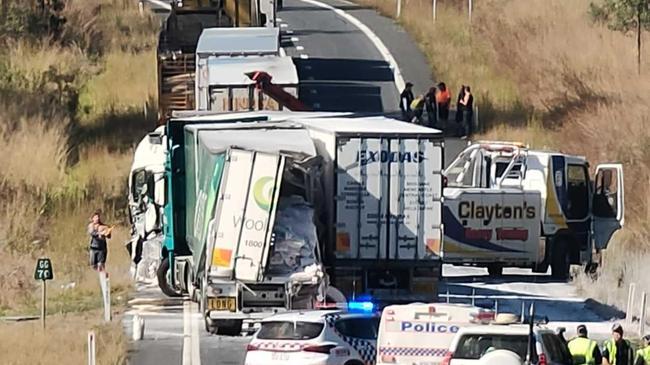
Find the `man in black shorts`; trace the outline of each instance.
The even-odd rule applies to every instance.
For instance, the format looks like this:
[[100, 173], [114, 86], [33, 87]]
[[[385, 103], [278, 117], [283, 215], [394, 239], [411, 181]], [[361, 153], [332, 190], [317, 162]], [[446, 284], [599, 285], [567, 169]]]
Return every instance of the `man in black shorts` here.
[[113, 227], [108, 227], [101, 222], [101, 211], [97, 209], [91, 217], [91, 221], [88, 226], [88, 232], [91, 237], [90, 244], [90, 264], [96, 271], [104, 271], [107, 255], [107, 239], [111, 239], [111, 232]]

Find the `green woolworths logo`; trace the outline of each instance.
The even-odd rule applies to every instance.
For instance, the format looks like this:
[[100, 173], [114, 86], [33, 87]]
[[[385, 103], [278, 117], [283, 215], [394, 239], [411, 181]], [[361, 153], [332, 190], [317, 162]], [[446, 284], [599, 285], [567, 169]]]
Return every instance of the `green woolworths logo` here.
[[257, 204], [261, 209], [265, 210], [269, 210], [271, 205], [272, 198], [274, 187], [274, 177], [260, 177], [255, 183], [253, 187], [253, 191], [254, 199]]

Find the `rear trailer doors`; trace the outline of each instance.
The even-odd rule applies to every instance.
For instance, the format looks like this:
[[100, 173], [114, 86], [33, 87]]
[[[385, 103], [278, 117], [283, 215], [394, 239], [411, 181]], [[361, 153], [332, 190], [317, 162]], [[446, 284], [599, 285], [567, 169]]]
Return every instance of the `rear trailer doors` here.
[[423, 138], [341, 137], [337, 140], [336, 197], [336, 240], [335, 255], [337, 259], [368, 259], [413, 260], [431, 258], [439, 247], [442, 233], [442, 166], [443, 148], [441, 142]]
[[231, 149], [222, 181], [215, 219], [215, 235], [209, 248], [212, 253], [210, 273], [214, 276], [223, 277], [233, 277], [241, 281], [256, 282], [260, 280], [267, 262], [275, 216], [285, 159], [282, 155], [235, 149]]
[[624, 177], [622, 164], [602, 164], [597, 166], [594, 181], [594, 192], [592, 198], [593, 230], [593, 236], [595, 248], [599, 250], [607, 248], [609, 241], [614, 233], [624, 225]]

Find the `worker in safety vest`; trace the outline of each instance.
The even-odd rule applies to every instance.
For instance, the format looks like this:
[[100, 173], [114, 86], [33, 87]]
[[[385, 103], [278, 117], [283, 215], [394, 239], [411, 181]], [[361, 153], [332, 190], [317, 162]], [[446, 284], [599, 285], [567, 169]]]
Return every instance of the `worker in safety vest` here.
[[636, 359], [634, 363], [634, 365], [650, 365], [650, 335], [647, 335], [643, 337], [644, 348], [638, 350], [636, 354]]
[[[577, 336], [569, 341], [568, 344], [569, 349], [574, 359], [574, 365], [598, 365], [602, 364], [602, 356], [597, 342], [588, 338], [588, 333], [587, 328], [583, 323], [577, 327]], [[584, 361], [578, 359], [578, 357], [584, 357]]]
[[623, 338], [623, 329], [621, 325], [617, 323], [615, 323], [612, 328], [612, 338], [605, 343], [605, 348], [602, 354], [603, 358], [603, 365], [633, 365], [634, 353], [631, 343], [627, 340]]

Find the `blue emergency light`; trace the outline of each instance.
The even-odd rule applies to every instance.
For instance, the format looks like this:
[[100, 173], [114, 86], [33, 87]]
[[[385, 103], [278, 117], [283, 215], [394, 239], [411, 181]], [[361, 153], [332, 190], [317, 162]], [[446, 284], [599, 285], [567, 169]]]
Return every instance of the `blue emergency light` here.
[[367, 301], [351, 301], [353, 302], [348, 302], [348, 310], [353, 311], [372, 312], [374, 309], [375, 305], [373, 302]]

